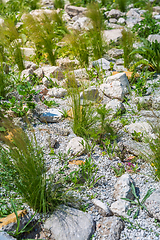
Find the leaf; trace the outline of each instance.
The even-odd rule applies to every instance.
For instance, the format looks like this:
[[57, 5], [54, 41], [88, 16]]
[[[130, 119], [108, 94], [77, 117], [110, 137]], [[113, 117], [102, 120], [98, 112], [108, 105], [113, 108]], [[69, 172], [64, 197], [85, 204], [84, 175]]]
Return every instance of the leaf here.
[[139, 207], [133, 217], [133, 219], [137, 218], [139, 213]]
[[138, 199], [138, 197], [136, 193], [135, 187], [133, 183], [131, 183], [131, 188], [132, 192], [136, 199]]
[[148, 199], [149, 197], [153, 192], [154, 191], [156, 190], [154, 189], [149, 189], [147, 192], [147, 193], [144, 197], [141, 202], [142, 204], [146, 201], [147, 197]]

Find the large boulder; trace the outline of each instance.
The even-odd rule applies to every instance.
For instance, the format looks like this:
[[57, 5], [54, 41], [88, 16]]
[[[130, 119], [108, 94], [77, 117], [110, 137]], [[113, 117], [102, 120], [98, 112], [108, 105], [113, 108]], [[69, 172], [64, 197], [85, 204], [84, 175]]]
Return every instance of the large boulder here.
[[62, 206], [58, 207], [54, 212], [46, 221], [44, 225], [45, 229], [50, 231], [51, 233], [51, 238], [49, 239], [64, 240], [89, 240], [93, 234], [95, 230], [95, 224], [92, 217], [88, 214], [76, 209], [62, 205]]

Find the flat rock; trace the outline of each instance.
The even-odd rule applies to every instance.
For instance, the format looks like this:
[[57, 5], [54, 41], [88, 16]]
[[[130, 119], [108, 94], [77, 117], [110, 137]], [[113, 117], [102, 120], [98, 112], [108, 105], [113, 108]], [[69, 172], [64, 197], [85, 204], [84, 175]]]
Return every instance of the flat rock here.
[[120, 238], [121, 232], [124, 228], [124, 226], [125, 226], [123, 221], [119, 218], [115, 216], [111, 217], [107, 217], [103, 218], [104, 219], [100, 222], [100, 226], [102, 227], [99, 228], [100, 234], [100, 238], [98, 239], [103, 240], [119, 240]]
[[112, 58], [122, 57], [123, 53], [124, 53], [123, 49], [119, 49], [113, 48], [111, 49], [107, 52], [109, 56], [114, 57]]
[[50, 217], [50, 218], [45, 221], [44, 227], [45, 229], [50, 230], [51, 234], [52, 234], [50, 239], [62, 240], [89, 240], [94, 232], [95, 230], [95, 224], [92, 217], [88, 214], [76, 209], [68, 207], [63, 205], [58, 208], [57, 209]]
[[40, 115], [40, 121], [45, 122], [52, 123], [59, 122], [61, 119], [63, 115], [61, 112], [60, 112], [55, 108], [52, 108], [48, 109]]
[[123, 17], [123, 13], [119, 10], [115, 9], [111, 9], [108, 13], [108, 17], [117, 18], [121, 17], [122, 15]]
[[143, 136], [147, 136], [149, 135], [150, 137], [154, 137], [153, 133], [152, 132], [152, 128], [150, 124], [146, 122], [136, 122], [134, 123], [130, 123], [132, 124], [128, 125], [125, 127], [127, 131], [131, 134], [135, 132], [134, 131], [138, 133], [140, 133], [138, 132], [142, 133]]

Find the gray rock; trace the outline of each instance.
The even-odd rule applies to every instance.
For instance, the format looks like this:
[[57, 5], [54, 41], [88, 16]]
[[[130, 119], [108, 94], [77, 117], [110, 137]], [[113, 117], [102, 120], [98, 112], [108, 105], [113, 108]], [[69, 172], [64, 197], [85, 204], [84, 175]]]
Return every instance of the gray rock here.
[[105, 41], [108, 43], [111, 41], [112, 41], [116, 42], [122, 38], [122, 32], [121, 34], [122, 30], [123, 29], [113, 29], [111, 30], [104, 30], [103, 36]]
[[115, 81], [119, 81], [121, 84], [122, 85], [124, 94], [125, 94], [129, 93], [130, 87], [127, 76], [126, 77], [126, 73], [122, 72], [124, 73], [118, 73], [112, 76], [110, 76], [106, 79], [106, 83], [113, 83]]
[[95, 230], [95, 224], [91, 216], [90, 215], [79, 210], [73, 208], [67, 207], [63, 205], [58, 208], [57, 209], [50, 217], [50, 218], [45, 221], [44, 227], [45, 229], [50, 230], [51, 234], [52, 234], [50, 239], [62, 240], [89, 240], [94, 232]]
[[159, 44], [160, 42], [160, 35], [158, 34], [152, 34], [148, 36], [148, 40], [151, 42], [155, 42], [157, 40]]
[[81, 69], [74, 70], [74, 72], [75, 78], [80, 79], [87, 79], [88, 77], [88, 75], [85, 68]]
[[34, 73], [34, 75], [35, 73], [37, 77], [41, 79], [44, 77], [44, 73], [42, 68], [39, 68], [35, 70]]
[[119, 216], [128, 217], [127, 212], [130, 207], [130, 203], [124, 200], [118, 199], [120, 200], [115, 201], [117, 202], [112, 203], [110, 209], [111, 207], [111, 211], [116, 215]]
[[157, 96], [153, 97], [152, 101], [152, 105], [153, 109], [158, 110], [160, 110], [160, 96], [155, 95]]
[[82, 18], [78, 18], [77, 21], [76, 20], [72, 26], [73, 29], [81, 31], [82, 30], [88, 30], [92, 28], [92, 25], [90, 19], [87, 17], [80, 17]]
[[67, 94], [67, 90], [63, 88], [59, 88], [53, 87], [55, 88], [49, 89], [47, 96], [48, 95], [51, 97], [61, 98], [65, 96]]
[[55, 66], [45, 66], [43, 67], [42, 68], [42, 69], [44, 73], [45, 76], [50, 77], [54, 77], [58, 79], [59, 80], [65, 79], [64, 78], [64, 76], [61, 69], [59, 67]]
[[116, 18], [118, 18], [124, 15], [123, 14], [121, 11], [114, 9], [113, 9], [109, 11], [108, 16], [109, 17]]
[[67, 4], [66, 6], [65, 4], [65, 10], [67, 14], [71, 17], [73, 17], [77, 15], [82, 15], [83, 13], [83, 16], [86, 12], [87, 8], [72, 6]]
[[110, 83], [105, 83], [100, 85], [100, 89], [103, 93], [106, 96], [110, 98], [115, 99], [123, 100], [124, 96], [125, 96], [125, 92], [123, 87], [121, 83], [118, 81], [114, 81]]
[[93, 204], [98, 208], [100, 214], [105, 217], [108, 216], [114, 215], [113, 214], [110, 209], [107, 205], [108, 204], [106, 204], [101, 201], [97, 199], [92, 199]]
[[[70, 154], [74, 156], [75, 155], [79, 156], [83, 154], [85, 152], [86, 148], [85, 149], [86, 144], [85, 140], [83, 138], [79, 137], [74, 137], [76, 138], [71, 139], [67, 145], [66, 150], [67, 153], [70, 149]], [[84, 142], [84, 146], [82, 145], [82, 141]]]
[[55, 108], [52, 108], [48, 109], [40, 115], [40, 121], [47, 123], [52, 123], [59, 122], [61, 119], [63, 115], [63, 114], [56, 109]]
[[33, 74], [33, 69], [31, 68], [27, 69], [26, 69], [21, 72], [21, 74], [20, 78], [23, 79], [28, 80], [26, 81], [31, 81]]
[[111, 23], [117, 23], [117, 19], [115, 18], [110, 18], [109, 21]]
[[121, 17], [121, 18], [118, 19], [117, 23], [119, 24], [123, 24], [127, 21], [125, 19]]
[[33, 68], [31, 69], [36, 70], [38, 68], [37, 64], [34, 63], [30, 61], [24, 61], [24, 65], [26, 69]]
[[122, 102], [117, 99], [114, 99], [110, 101], [106, 104], [106, 109], [111, 109], [111, 113], [115, 114], [118, 110], [119, 111], [124, 112], [125, 110], [125, 108]]
[[131, 123], [131, 124], [126, 126], [125, 128], [129, 133], [129, 134], [133, 135], [131, 134], [134, 133], [135, 130], [137, 133], [141, 132], [143, 136], [147, 136], [154, 137], [154, 136], [151, 125], [149, 123], [145, 122], [134, 122], [136, 123]]
[[0, 240], [15, 240], [15, 238], [14, 238], [5, 232], [0, 232]]
[[23, 51], [24, 56], [29, 57], [33, 56], [34, 54], [35, 56], [35, 49], [26, 47], [22, 47], [24, 48], [21, 48], [22, 53]]
[[160, 188], [158, 189], [154, 192], [153, 192], [149, 198], [148, 197], [145, 203], [146, 207], [149, 212], [154, 218], [159, 220], [160, 222]]
[[116, 200], [118, 200], [122, 198], [128, 198], [133, 200], [134, 198], [134, 196], [131, 189], [131, 185], [133, 182], [133, 180], [129, 174], [123, 174], [117, 181], [117, 182], [114, 187], [115, 187], [114, 196]]
[[109, 70], [110, 68], [110, 62], [107, 60], [103, 58], [99, 59], [95, 61], [92, 62], [92, 66], [94, 67], [98, 66], [100, 68], [105, 70]]
[[154, 18], [154, 19], [159, 20], [160, 20], [160, 13], [159, 15], [155, 15]]
[[100, 238], [98, 239], [103, 240], [119, 240], [120, 238], [121, 232], [124, 228], [124, 222], [119, 218], [114, 216], [112, 217], [108, 217], [102, 218], [104, 219], [100, 222], [100, 226], [101, 226], [99, 230], [100, 232]]
[[99, 92], [97, 88], [93, 86], [90, 87], [82, 92], [80, 94], [80, 98], [82, 99], [94, 101], [100, 101], [101, 99]]
[[112, 58], [122, 57], [124, 51], [122, 50], [124, 49], [119, 49], [113, 48], [111, 49], [107, 52], [109, 56], [114, 57]]
[[153, 9], [154, 12], [160, 13], [160, 6], [154, 6]]
[[124, 60], [121, 58], [116, 60], [116, 65], [124, 65]]

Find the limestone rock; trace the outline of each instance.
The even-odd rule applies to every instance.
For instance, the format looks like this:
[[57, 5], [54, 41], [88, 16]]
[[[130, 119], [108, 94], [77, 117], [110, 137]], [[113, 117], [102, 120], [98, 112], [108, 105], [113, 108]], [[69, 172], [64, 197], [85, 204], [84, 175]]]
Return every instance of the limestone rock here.
[[100, 86], [100, 90], [102, 91], [104, 95], [110, 98], [116, 99], [123, 100], [124, 96], [125, 96], [125, 92], [123, 86], [122, 88], [122, 84], [118, 81], [113, 81], [115, 82], [102, 84]]
[[111, 49], [107, 52], [109, 56], [114, 57], [112, 58], [122, 57], [124, 51], [122, 50], [124, 49], [119, 49], [113, 48]]
[[100, 240], [119, 240], [120, 238], [121, 232], [124, 228], [124, 222], [119, 218], [114, 216], [112, 217], [107, 217], [103, 218], [103, 219], [100, 223], [101, 228], [99, 229], [100, 233]]
[[115, 81], [119, 81], [121, 84], [123, 89], [123, 93], [125, 94], [129, 93], [130, 87], [128, 80], [128, 79], [125, 72], [121, 73], [118, 73], [114, 75], [109, 77], [106, 79], [106, 83], [113, 83]]
[[93, 204], [98, 208], [101, 215], [104, 216], [104, 217], [113, 215], [110, 209], [107, 205], [108, 204], [106, 204], [101, 201], [97, 199], [92, 199]]
[[59, 67], [55, 66], [45, 66], [43, 67], [42, 68], [42, 69], [44, 73], [45, 76], [50, 77], [54, 77], [58, 79], [59, 80], [65, 79], [64, 78], [64, 76], [61, 69]]
[[27, 69], [26, 69], [21, 72], [21, 74], [20, 78], [22, 79], [26, 79], [27, 81], [31, 81], [33, 74], [33, 69], [31, 68]]
[[[67, 153], [70, 149], [70, 153], [71, 155], [75, 155], [79, 156], [82, 155], [85, 151], [86, 150], [85, 147], [86, 143], [84, 139], [80, 137], [76, 137], [72, 139], [71, 139], [67, 145], [66, 150]], [[82, 141], [84, 142], [84, 146], [82, 145]]]
[[131, 183], [133, 183], [133, 181], [130, 175], [128, 174], [123, 174], [117, 181], [117, 182], [114, 187], [115, 187], [114, 196], [116, 200], [118, 200], [122, 198], [128, 198], [133, 200], [134, 198], [134, 196], [131, 189]]
[[117, 42], [118, 40], [122, 38], [122, 32], [121, 34], [122, 30], [123, 29], [114, 29], [110, 30], [104, 30], [104, 35], [103, 33], [104, 40], [108, 43], [111, 41]]
[[63, 88], [59, 88], [53, 87], [55, 88], [49, 89], [48, 94], [50, 97], [62, 98], [63, 97], [67, 94], [67, 90]]
[[130, 203], [124, 200], [118, 199], [120, 200], [118, 200], [111, 204], [111, 208], [110, 206], [112, 212], [116, 215], [126, 217], [128, 217], [127, 212], [130, 207]]
[[92, 62], [92, 66], [95, 67], [97, 66], [101, 69], [105, 70], [109, 70], [110, 68], [110, 62], [107, 60], [103, 58], [99, 59], [95, 61]]
[[48, 109], [40, 115], [40, 121], [45, 122], [52, 123], [59, 122], [61, 119], [63, 115], [61, 112], [60, 112], [55, 108], [52, 108]]
[[50, 239], [62, 240], [89, 240], [94, 232], [95, 230], [95, 224], [91, 216], [90, 215], [79, 210], [62, 205], [62, 206], [58, 207], [50, 217], [50, 218], [45, 221], [44, 227], [45, 229], [50, 230], [51, 234], [52, 234]]
[[15, 240], [15, 238], [14, 238], [5, 232], [0, 232], [0, 240]]
[[119, 17], [123, 16], [123, 14], [120, 10], [114, 9], [113, 9], [109, 11], [108, 16], [109, 17], [115, 18], [119, 18]]
[[68, 5], [65, 5], [65, 10], [67, 14], [71, 17], [73, 17], [77, 15], [81, 15], [79, 14], [83, 15], [82, 14], [84, 15], [87, 9], [88, 8], [78, 7], [70, 5], [66, 4]]
[[88, 30], [92, 28], [92, 25], [90, 19], [87, 17], [80, 17], [82, 18], [78, 18], [77, 21], [76, 20], [72, 26], [72, 28], [79, 31], [84, 30]]
[[158, 34], [152, 34], [148, 36], [148, 40], [151, 42], [155, 42], [157, 40], [159, 44], [160, 42], [160, 35]]
[[158, 189], [152, 193], [150, 197], [148, 198], [147, 199], [145, 203], [146, 207], [149, 212], [154, 218], [159, 220], [160, 222], [160, 188]]
[[125, 110], [125, 108], [122, 102], [117, 99], [114, 99], [110, 101], [106, 104], [106, 109], [111, 109], [111, 113], [115, 114], [118, 110], [119, 111], [124, 112]]
[[35, 73], [37, 77], [41, 79], [44, 77], [44, 73], [42, 68], [38, 68], [34, 71], [34, 75]]
[[93, 86], [89, 87], [90, 88], [83, 90], [85, 91], [80, 93], [80, 98], [83, 99], [94, 101], [100, 101], [101, 98], [99, 92], [97, 88]]
[[144, 135], [142, 136], [148, 136], [148, 135], [152, 137], [154, 137], [152, 133], [152, 128], [150, 124], [146, 122], [136, 122], [134, 123], [130, 123], [132, 124], [128, 125], [125, 127], [127, 131], [131, 134], [135, 132], [133, 131], [140, 132]]

